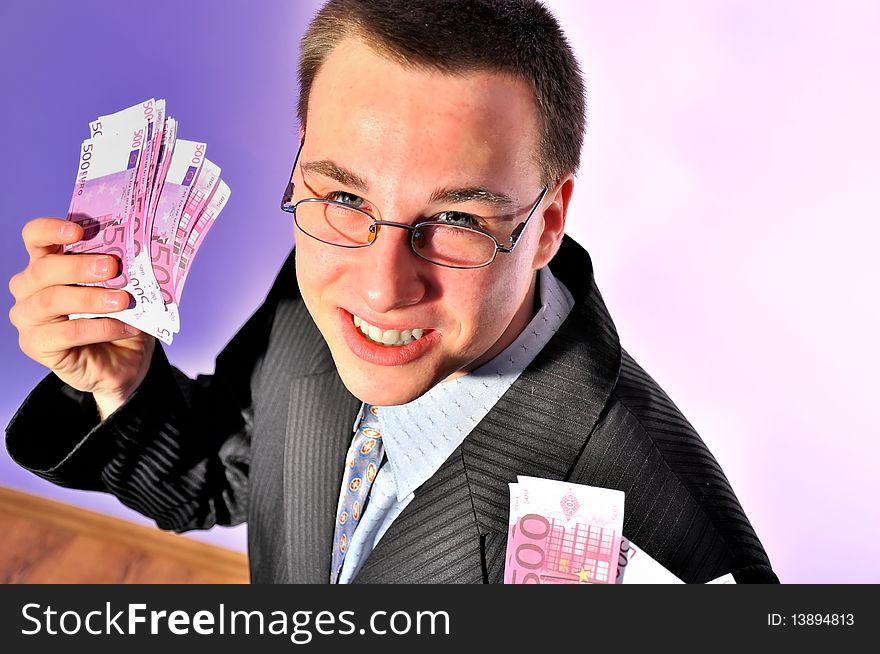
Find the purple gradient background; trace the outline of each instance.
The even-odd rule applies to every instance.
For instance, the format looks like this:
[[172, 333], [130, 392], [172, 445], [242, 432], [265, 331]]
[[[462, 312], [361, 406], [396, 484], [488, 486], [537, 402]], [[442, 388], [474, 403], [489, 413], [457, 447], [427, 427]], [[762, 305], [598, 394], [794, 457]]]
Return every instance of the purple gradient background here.
[[[580, 57], [588, 81], [590, 126], [567, 231], [592, 251], [599, 283], [625, 346], [664, 387], [702, 435], [724, 468], [784, 582], [879, 582], [876, 462], [880, 456], [877, 425], [867, 409], [876, 396], [880, 310], [866, 299], [876, 296], [880, 161], [880, 84], [878, 80], [880, 5], [870, 2], [648, 2], [550, 2]], [[47, 3], [18, 1], [0, 5], [0, 112], [5, 130], [0, 206], [6, 231], [1, 243], [0, 277], [7, 279], [26, 264], [17, 231], [29, 216], [64, 214], [72, 187], [77, 148], [91, 117], [128, 106], [151, 94], [167, 98], [186, 138], [205, 140], [233, 190], [231, 202], [207, 239], [191, 274], [182, 308], [182, 330], [168, 355], [189, 374], [211, 371], [215, 354], [261, 300], [293, 240], [289, 223], [276, 207], [295, 141], [295, 45], [316, 2], [153, 3], [155, 40], [142, 37], [143, 9], [110, 2]], [[0, 416], [5, 422], [44, 371], [19, 352], [13, 327], [0, 323], [0, 349], [5, 367], [0, 388]], [[0, 483], [145, 523], [111, 497], [52, 487], [16, 467], [0, 452]], [[244, 550], [244, 527], [189, 534], [196, 538]]]

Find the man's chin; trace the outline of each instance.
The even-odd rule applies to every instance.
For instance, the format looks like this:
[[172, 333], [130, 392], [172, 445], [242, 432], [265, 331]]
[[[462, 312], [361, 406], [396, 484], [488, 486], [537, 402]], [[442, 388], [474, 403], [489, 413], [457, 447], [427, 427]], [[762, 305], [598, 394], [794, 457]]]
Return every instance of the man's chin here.
[[[381, 370], [372, 375], [362, 371], [354, 371], [341, 369], [337, 365], [337, 370], [343, 383], [351, 394], [367, 404], [379, 406], [392, 406], [405, 404], [423, 395], [435, 385], [435, 381], [431, 379], [418, 380], [419, 374], [403, 375], [400, 370], [383, 376]], [[403, 376], [405, 379], [396, 379]]]

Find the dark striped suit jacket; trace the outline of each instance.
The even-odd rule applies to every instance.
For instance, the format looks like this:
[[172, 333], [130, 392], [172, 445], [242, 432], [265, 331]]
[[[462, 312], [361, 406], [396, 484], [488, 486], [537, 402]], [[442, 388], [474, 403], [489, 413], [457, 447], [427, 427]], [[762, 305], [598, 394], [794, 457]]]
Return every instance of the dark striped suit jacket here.
[[[64, 486], [110, 492], [125, 504], [154, 519], [160, 528], [181, 531], [248, 522], [248, 545], [252, 582], [327, 582], [336, 505], [352, 422], [360, 404], [343, 386], [326, 345], [299, 296], [292, 253], [264, 303], [218, 357], [215, 374], [190, 380], [169, 365], [161, 347], [157, 348], [147, 378], [127, 403], [100, 425], [91, 395], [76, 392], [49, 374], [29, 396], [7, 428], [7, 449], [17, 462], [42, 477]], [[509, 503], [508, 483], [526, 475], [619, 489], [626, 493], [624, 534], [685, 582], [705, 582], [731, 571], [738, 582], [778, 581], [760, 543], [719, 465], [677, 407], [623, 349], [595, 283], [589, 254], [567, 237], [550, 268], [572, 293], [576, 304], [560, 330], [470, 435], [420, 489], [364, 563], [354, 582], [498, 583], [503, 577]]]

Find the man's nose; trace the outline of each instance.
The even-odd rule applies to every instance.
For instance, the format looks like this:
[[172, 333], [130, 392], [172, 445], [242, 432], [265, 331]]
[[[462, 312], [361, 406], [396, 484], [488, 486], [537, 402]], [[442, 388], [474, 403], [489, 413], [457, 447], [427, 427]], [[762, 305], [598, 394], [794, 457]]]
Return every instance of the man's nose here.
[[410, 231], [402, 228], [386, 225], [377, 225], [378, 232], [375, 240], [369, 247], [362, 249], [359, 253], [363, 258], [363, 264], [360, 268], [361, 280], [359, 284], [364, 300], [369, 308], [376, 313], [387, 313], [396, 309], [414, 305], [421, 301], [426, 293], [425, 267], [432, 265], [415, 255], [410, 246]]

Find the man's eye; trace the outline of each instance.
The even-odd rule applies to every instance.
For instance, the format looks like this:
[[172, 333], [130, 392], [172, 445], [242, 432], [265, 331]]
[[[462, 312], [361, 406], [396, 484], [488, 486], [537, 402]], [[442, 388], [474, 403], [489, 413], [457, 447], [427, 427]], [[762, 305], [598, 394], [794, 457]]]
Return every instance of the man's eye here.
[[438, 213], [433, 219], [437, 221], [465, 227], [480, 227], [480, 224], [476, 217], [468, 213], [452, 211]]
[[358, 209], [363, 208], [365, 201], [358, 196], [351, 193], [340, 191], [334, 191], [325, 196], [325, 199], [336, 201]]

